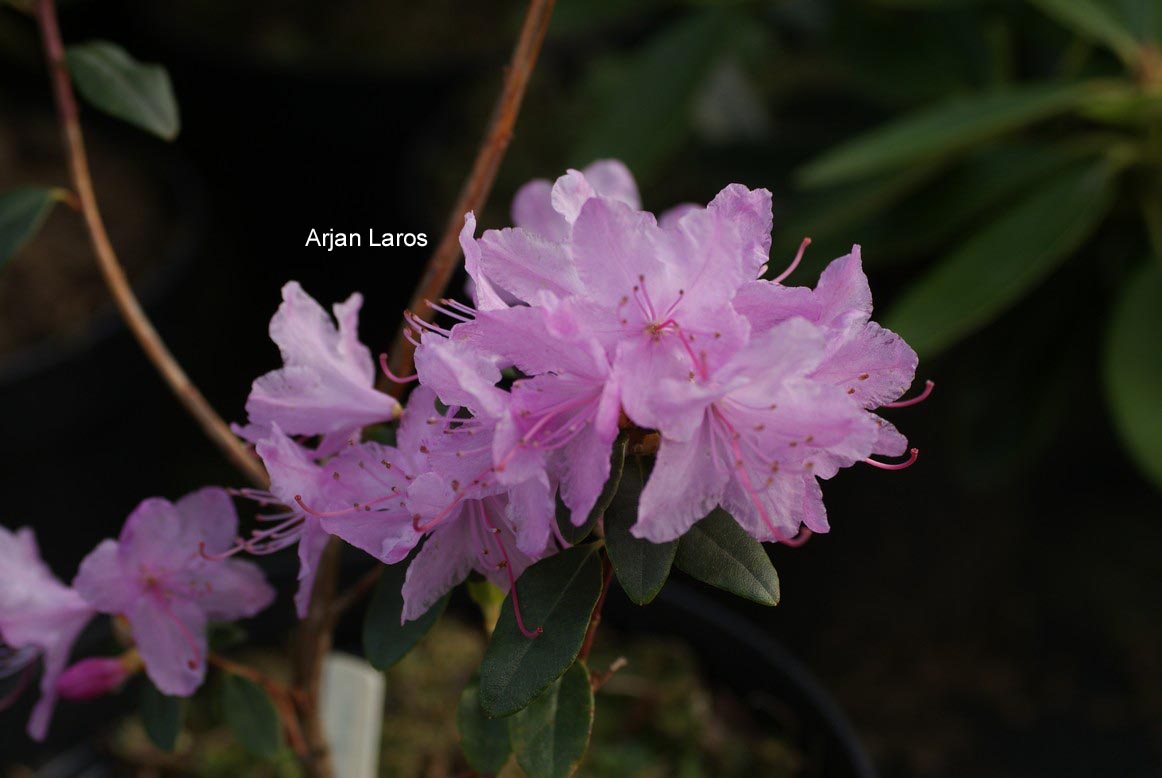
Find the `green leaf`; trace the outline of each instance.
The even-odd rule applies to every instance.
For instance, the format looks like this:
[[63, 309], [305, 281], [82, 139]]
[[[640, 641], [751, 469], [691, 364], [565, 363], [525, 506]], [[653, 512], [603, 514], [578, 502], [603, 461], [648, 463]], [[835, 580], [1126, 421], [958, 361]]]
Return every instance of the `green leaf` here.
[[640, 179], [649, 178], [687, 137], [691, 129], [692, 106], [698, 93], [727, 49], [734, 27], [731, 14], [712, 9], [687, 14], [665, 28], [637, 49], [630, 59], [596, 74], [604, 76], [591, 91], [597, 92], [598, 109], [592, 113], [592, 119], [582, 130], [581, 141], [569, 158], [585, 162], [611, 155], [623, 160]]
[[478, 773], [497, 773], [504, 767], [512, 750], [510, 741], [508, 720], [488, 718], [479, 703], [479, 679], [474, 677], [462, 692], [457, 711], [457, 725], [461, 740], [461, 746], [470, 767]]
[[666, 582], [677, 550], [678, 541], [655, 543], [632, 536], [630, 529], [637, 520], [638, 503], [648, 474], [641, 459], [635, 456], [628, 462], [618, 491], [605, 515], [604, 527], [607, 553], [622, 587], [633, 602], [643, 605], [653, 600]]
[[168, 73], [162, 66], [140, 63], [119, 46], [110, 42], [98, 41], [67, 47], [67, 64], [73, 80], [80, 94], [96, 108], [167, 140], [173, 140], [178, 134], [180, 126], [178, 108]]
[[568, 778], [576, 771], [587, 749], [594, 719], [594, 697], [587, 668], [583, 662], [577, 661], [561, 678], [523, 710], [508, 719], [512, 745], [519, 764], [531, 778]]
[[28, 187], [14, 190], [0, 196], [0, 270], [38, 232], [56, 202], [64, 200], [68, 193], [59, 188], [43, 187]]
[[1108, 7], [1094, 0], [1029, 0], [1046, 14], [1082, 37], [1107, 46], [1132, 68], [1138, 63], [1142, 48], [1134, 34]]
[[239, 744], [249, 753], [260, 758], [271, 758], [278, 754], [283, 745], [282, 729], [278, 712], [264, 689], [248, 679], [232, 674], [225, 674], [222, 680], [221, 699], [222, 715]]
[[524, 637], [515, 619], [511, 592], [503, 605], [501, 615], [481, 665], [481, 704], [488, 715], [496, 717], [509, 715], [525, 707], [563, 673], [575, 660], [583, 642], [590, 618], [602, 588], [602, 568], [597, 544], [588, 544], [567, 549], [528, 568], [518, 580], [516, 587], [523, 619], [528, 629], [543, 628], [542, 634], [532, 638]]
[[401, 563], [386, 567], [377, 584], [364, 618], [363, 631], [363, 645], [365, 658], [378, 670], [387, 670], [401, 660], [432, 627], [443, 613], [450, 598], [450, 593], [439, 600], [422, 616], [401, 625], [400, 621], [403, 609], [402, 587], [407, 566]]
[[1115, 190], [1111, 168], [1104, 162], [1075, 166], [1047, 180], [1039, 189], [1021, 199], [980, 230], [918, 280], [890, 311], [883, 325], [901, 334], [923, 358], [932, 356], [986, 324], [1032, 289], [1091, 235], [1103, 219], [1113, 202]]
[[1061, 86], [1035, 85], [953, 99], [897, 120], [840, 145], [816, 159], [800, 170], [799, 179], [804, 186], [815, 187], [841, 183], [864, 176], [935, 158], [959, 151], [993, 137], [1074, 109], [1095, 94], [1095, 86], [1089, 82]]
[[157, 748], [168, 752], [173, 751], [177, 738], [183, 726], [185, 715], [185, 704], [182, 698], [169, 696], [162, 693], [147, 679], [143, 686], [139, 707], [139, 715], [148, 738]]
[[675, 561], [677, 567], [698, 580], [760, 604], [772, 606], [779, 604], [780, 591], [777, 573], [761, 543], [750, 537], [727, 512], [718, 508], [697, 523], [680, 539]]
[[1130, 454], [1144, 474], [1162, 489], [1162, 344], [1162, 266], [1157, 261], [1148, 263], [1124, 284], [1114, 312], [1105, 347], [1105, 386], [1110, 409], [1115, 425]]
[[624, 468], [627, 439], [625, 435], [619, 435], [612, 448], [610, 474], [593, 508], [584, 524], [576, 526], [572, 523], [571, 512], [558, 497], [556, 519], [560, 533], [569, 544], [574, 545], [581, 542], [591, 533], [597, 522], [607, 510], [618, 489]]

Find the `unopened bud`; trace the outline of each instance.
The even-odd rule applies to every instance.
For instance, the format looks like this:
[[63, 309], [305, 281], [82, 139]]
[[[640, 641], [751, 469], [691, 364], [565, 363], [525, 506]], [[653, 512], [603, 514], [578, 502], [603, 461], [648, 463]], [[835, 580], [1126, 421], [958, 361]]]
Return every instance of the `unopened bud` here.
[[89, 700], [105, 695], [119, 688], [131, 674], [139, 668], [140, 663], [133, 651], [119, 657], [95, 657], [82, 660], [67, 668], [57, 680], [57, 692], [61, 698], [72, 700]]

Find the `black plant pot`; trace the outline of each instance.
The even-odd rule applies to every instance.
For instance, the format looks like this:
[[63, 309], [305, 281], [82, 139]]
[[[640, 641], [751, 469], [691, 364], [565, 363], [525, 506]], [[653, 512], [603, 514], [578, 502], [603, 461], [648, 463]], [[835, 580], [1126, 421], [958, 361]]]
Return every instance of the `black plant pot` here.
[[625, 633], [656, 635], [679, 639], [693, 647], [703, 673], [712, 684], [733, 691], [759, 723], [779, 727], [806, 757], [805, 774], [836, 778], [870, 778], [876, 771], [845, 714], [809, 670], [778, 641], [728, 606], [680, 580], [669, 580], [655, 601], [644, 607], [635, 606], [616, 587], [610, 592], [603, 622]]

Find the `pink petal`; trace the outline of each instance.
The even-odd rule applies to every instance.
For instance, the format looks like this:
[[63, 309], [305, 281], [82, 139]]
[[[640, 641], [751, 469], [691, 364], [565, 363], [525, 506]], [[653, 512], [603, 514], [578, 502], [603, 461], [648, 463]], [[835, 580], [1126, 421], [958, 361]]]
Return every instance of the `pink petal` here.
[[454, 518], [436, 529], [425, 539], [424, 544], [407, 569], [402, 590], [404, 606], [401, 616], [401, 623], [413, 620], [423, 615], [445, 594], [465, 579], [473, 568], [476, 552], [471, 535], [463, 520]]
[[689, 442], [677, 442], [663, 438], [655, 465], [641, 496], [638, 519], [631, 529], [633, 535], [656, 543], [669, 541], [681, 536], [695, 523], [707, 515], [720, 502], [729, 475], [713, 458], [709, 439], [710, 429], [707, 423], [701, 427]]
[[528, 182], [519, 189], [514, 198], [511, 210], [512, 221], [517, 227], [530, 231], [547, 239], [559, 242], [568, 238], [569, 226], [562, 215], [553, 209], [551, 201], [552, 183], [545, 179], [537, 179]]
[[862, 325], [854, 325], [832, 339], [824, 362], [813, 372], [812, 377], [839, 387], [850, 393], [851, 398], [866, 408], [874, 408], [897, 399], [907, 390], [914, 378], [918, 361], [916, 353], [897, 335], [872, 321]]
[[179, 598], [165, 599], [155, 593], [140, 598], [126, 614], [132, 630], [134, 641], [141, 656], [148, 676], [162, 693], [173, 696], [190, 696], [198, 689], [205, 677], [207, 651], [205, 614], [195, 603]]

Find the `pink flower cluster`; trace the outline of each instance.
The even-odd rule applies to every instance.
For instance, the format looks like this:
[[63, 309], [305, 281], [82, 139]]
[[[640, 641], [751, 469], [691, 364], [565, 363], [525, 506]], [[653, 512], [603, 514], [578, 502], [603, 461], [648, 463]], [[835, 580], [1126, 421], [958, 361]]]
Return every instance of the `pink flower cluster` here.
[[[622, 429], [656, 430], [661, 440], [656, 463], [642, 495], [633, 534], [657, 543], [677, 538], [718, 505], [725, 508], [758, 540], [786, 542], [829, 529], [818, 482], [861, 460], [893, 469], [868, 457], [906, 453], [906, 438], [872, 410], [894, 402], [913, 381], [917, 356], [898, 336], [871, 322], [871, 296], [857, 249], [830, 264], [814, 290], [761, 279], [767, 269], [772, 221], [770, 192], [729, 185], [707, 207], [681, 206], [657, 218], [641, 209], [636, 184], [623, 164], [608, 160], [550, 181], [532, 181], [519, 191], [513, 205], [514, 228], [486, 231], [477, 239], [474, 214], [467, 214], [460, 240], [473, 286], [473, 307], [447, 299], [430, 305], [449, 322], [447, 327], [412, 318], [417, 370], [418, 385], [403, 410], [374, 388], [373, 361], [356, 336], [357, 295], [334, 308], [335, 321], [295, 283], [288, 284], [270, 329], [287, 365], [255, 382], [242, 435], [254, 442], [271, 476], [271, 490], [249, 496], [286, 509], [266, 517], [270, 524], [234, 547], [260, 553], [299, 542], [302, 611], [325, 536], [335, 535], [389, 564], [403, 560], [422, 542], [405, 576], [403, 619], [414, 619], [474, 570], [506, 590], [530, 563], [565, 547], [555, 521], [558, 496], [577, 525], [585, 523], [608, 479], [612, 446]], [[394, 446], [359, 440], [360, 426], [401, 417]]]
[[[37, 659], [44, 659], [38, 700], [27, 729], [33, 739], [44, 739], [57, 696], [83, 700], [112, 690], [127, 677], [127, 666], [140, 662], [154, 685], [166, 695], [191, 696], [205, 679], [208, 651], [206, 634], [209, 621], [234, 621], [256, 615], [273, 601], [275, 594], [259, 568], [249, 561], [208, 559], [202, 550], [228, 548], [238, 533], [238, 518], [230, 496], [222, 489], [206, 488], [183, 497], [175, 504], [160, 498], [145, 499], [128, 517], [117, 540], [104, 540], [84, 559], [72, 587], [64, 586], [41, 559], [32, 530], [25, 528], [13, 533], [0, 526], [0, 657], [0, 677], [17, 676], [18, 682], [9, 700], [0, 700], [0, 708], [13, 701], [35, 669]], [[83, 660], [66, 670], [72, 647], [84, 628], [98, 612], [124, 618], [135, 646], [136, 659], [98, 658]]]

